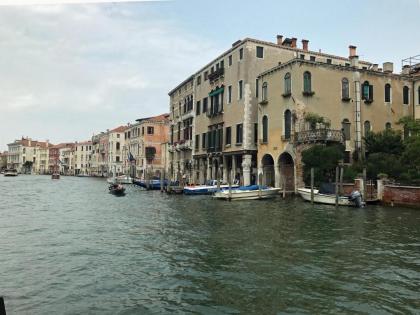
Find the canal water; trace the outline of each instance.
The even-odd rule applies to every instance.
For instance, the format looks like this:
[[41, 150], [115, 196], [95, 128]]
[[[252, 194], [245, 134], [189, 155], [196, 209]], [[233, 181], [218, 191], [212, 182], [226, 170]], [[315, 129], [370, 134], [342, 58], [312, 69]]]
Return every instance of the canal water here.
[[147, 192], [135, 187], [129, 187], [127, 196], [118, 198], [108, 194], [106, 182], [101, 179], [64, 177], [54, 182], [47, 176], [21, 176], [14, 178], [0, 177], [0, 296], [4, 296], [8, 314], [354, 314], [420, 314], [420, 210], [371, 206], [365, 209], [338, 208], [327, 206], [312, 206], [296, 198], [287, 200], [224, 202], [205, 197], [168, 196], [159, 192]]

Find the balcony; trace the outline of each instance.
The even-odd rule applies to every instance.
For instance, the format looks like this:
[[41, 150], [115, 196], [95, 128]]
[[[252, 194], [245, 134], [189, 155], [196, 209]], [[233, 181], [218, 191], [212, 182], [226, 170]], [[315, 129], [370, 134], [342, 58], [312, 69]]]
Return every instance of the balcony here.
[[175, 150], [179, 151], [186, 150], [190, 150], [192, 149], [191, 144], [191, 140], [181, 140], [177, 143], [174, 143]]
[[296, 145], [307, 143], [325, 142], [324, 143], [330, 142], [345, 143], [343, 132], [341, 130], [323, 129], [314, 129], [312, 130], [308, 130], [297, 132], [294, 135], [293, 140]]
[[220, 68], [218, 69], [212, 73], [208, 74], [208, 78], [210, 82], [210, 83], [218, 79], [223, 76], [224, 76], [224, 68]]

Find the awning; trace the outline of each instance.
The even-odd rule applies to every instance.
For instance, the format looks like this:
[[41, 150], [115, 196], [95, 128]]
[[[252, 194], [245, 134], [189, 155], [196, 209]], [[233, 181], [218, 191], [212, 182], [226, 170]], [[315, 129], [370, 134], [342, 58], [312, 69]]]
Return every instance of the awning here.
[[209, 93], [209, 95], [210, 97], [216, 95], [217, 95], [223, 92], [224, 91], [224, 87], [220, 87], [222, 88], [219, 88]]

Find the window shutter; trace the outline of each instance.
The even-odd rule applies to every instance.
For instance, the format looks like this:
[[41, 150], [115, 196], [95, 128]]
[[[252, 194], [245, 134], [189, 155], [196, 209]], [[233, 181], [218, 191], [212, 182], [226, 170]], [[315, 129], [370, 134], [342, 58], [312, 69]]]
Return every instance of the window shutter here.
[[369, 85], [369, 100], [372, 101], [373, 99], [373, 85]]

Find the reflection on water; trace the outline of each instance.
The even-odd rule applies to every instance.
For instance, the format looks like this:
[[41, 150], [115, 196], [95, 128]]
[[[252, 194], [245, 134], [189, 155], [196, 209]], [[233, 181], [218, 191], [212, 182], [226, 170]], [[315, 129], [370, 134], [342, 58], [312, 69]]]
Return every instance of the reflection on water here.
[[64, 177], [58, 181], [51, 181], [49, 177], [20, 176], [16, 178], [0, 178], [0, 295], [5, 296], [7, 311], [12, 314], [155, 314], [170, 313], [193, 314], [274, 314], [357, 313], [404, 314], [420, 312], [420, 211], [376, 206], [360, 209], [313, 206], [297, 198], [288, 200], [224, 202], [205, 197], [168, 196], [159, 192], [146, 192], [130, 186], [124, 199], [108, 195], [106, 182], [100, 179]]

